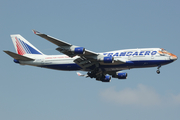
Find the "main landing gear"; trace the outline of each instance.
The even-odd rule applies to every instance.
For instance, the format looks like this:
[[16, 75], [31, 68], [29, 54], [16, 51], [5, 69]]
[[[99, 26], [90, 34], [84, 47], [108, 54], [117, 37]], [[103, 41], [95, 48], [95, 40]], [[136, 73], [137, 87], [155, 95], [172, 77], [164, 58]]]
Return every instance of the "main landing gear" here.
[[160, 70], [159, 70], [161, 66], [162, 65], [159, 65], [156, 72], [158, 73], [156, 74], [160, 74]]

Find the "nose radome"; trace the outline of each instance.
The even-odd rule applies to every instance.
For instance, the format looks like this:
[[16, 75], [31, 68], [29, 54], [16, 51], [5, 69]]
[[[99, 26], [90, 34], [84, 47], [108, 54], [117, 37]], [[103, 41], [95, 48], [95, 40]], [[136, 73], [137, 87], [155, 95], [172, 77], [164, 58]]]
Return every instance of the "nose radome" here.
[[179, 58], [176, 56], [171, 56], [170, 59], [173, 60], [177, 60]]
[[172, 60], [177, 60], [178, 58], [175, 54], [169, 53], [171, 61]]

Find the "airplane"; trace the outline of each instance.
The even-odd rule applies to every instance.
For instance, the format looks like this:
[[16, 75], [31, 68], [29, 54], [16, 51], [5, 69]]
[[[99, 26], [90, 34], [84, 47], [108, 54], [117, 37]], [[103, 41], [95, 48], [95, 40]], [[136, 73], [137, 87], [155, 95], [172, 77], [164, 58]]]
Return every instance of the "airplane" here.
[[10, 35], [14, 45], [16, 53], [9, 51], [3, 51], [13, 58], [15, 63], [22, 65], [27, 65], [58, 70], [68, 71], [86, 71], [88, 74], [82, 74], [79, 72], [77, 72], [77, 75], [80, 76], [94, 78], [98, 81], [105, 82], [110, 82], [111, 78], [126, 79], [127, 77], [127, 73], [121, 70], [126, 70], [136, 68], [158, 67], [156, 73], [160, 74], [160, 66], [168, 64], [178, 59], [178, 57], [162, 48], [146, 48], [128, 49], [120, 50], [98, 53], [91, 51], [79, 46], [73, 45], [45, 34], [43, 34], [35, 30], [32, 30], [35, 34], [49, 41], [58, 46], [56, 50], [66, 55], [45, 55], [25, 39], [21, 35], [17, 34]]

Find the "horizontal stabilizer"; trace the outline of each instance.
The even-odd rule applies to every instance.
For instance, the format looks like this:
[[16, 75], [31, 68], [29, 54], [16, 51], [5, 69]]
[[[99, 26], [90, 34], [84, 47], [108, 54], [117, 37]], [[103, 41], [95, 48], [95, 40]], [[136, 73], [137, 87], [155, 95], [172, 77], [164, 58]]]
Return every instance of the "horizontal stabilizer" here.
[[4, 51], [5, 53], [17, 60], [28, 61], [35, 60], [30, 58], [14, 53], [10, 51]]

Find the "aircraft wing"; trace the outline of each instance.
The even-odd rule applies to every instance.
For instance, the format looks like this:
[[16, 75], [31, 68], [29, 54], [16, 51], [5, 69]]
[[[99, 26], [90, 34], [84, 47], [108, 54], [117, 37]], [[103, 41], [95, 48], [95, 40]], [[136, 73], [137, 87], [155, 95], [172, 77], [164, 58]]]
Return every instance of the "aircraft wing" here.
[[[35, 34], [53, 43], [53, 44], [57, 44], [55, 45], [60, 46], [55, 50], [59, 50], [58, 51], [67, 55], [70, 57], [76, 56], [77, 55], [73, 53], [73, 49], [77, 48], [81, 48], [83, 47], [76, 46], [71, 44], [58, 39], [45, 34], [43, 34], [35, 30], [33, 30], [34, 34]], [[84, 54], [83, 52], [83, 56], [88, 56], [97, 55], [97, 53], [90, 51], [85, 49]]]
[[33, 30], [34, 34], [35, 34], [55, 44], [60, 47], [55, 49], [64, 54], [65, 54], [70, 57], [79, 56], [80, 56], [80, 57], [74, 60], [74, 62], [84, 69], [85, 69], [94, 65], [99, 65], [99, 62], [104, 62], [104, 59], [107, 59], [106, 63], [110, 58], [111, 60], [111, 61], [120, 63], [121, 64], [125, 63], [126, 61], [121, 60], [117, 60], [117, 61], [113, 58], [111, 57], [105, 56], [101, 54], [93, 52], [82, 47], [76, 46], [71, 44], [58, 39], [45, 34], [43, 34], [35, 30]]

